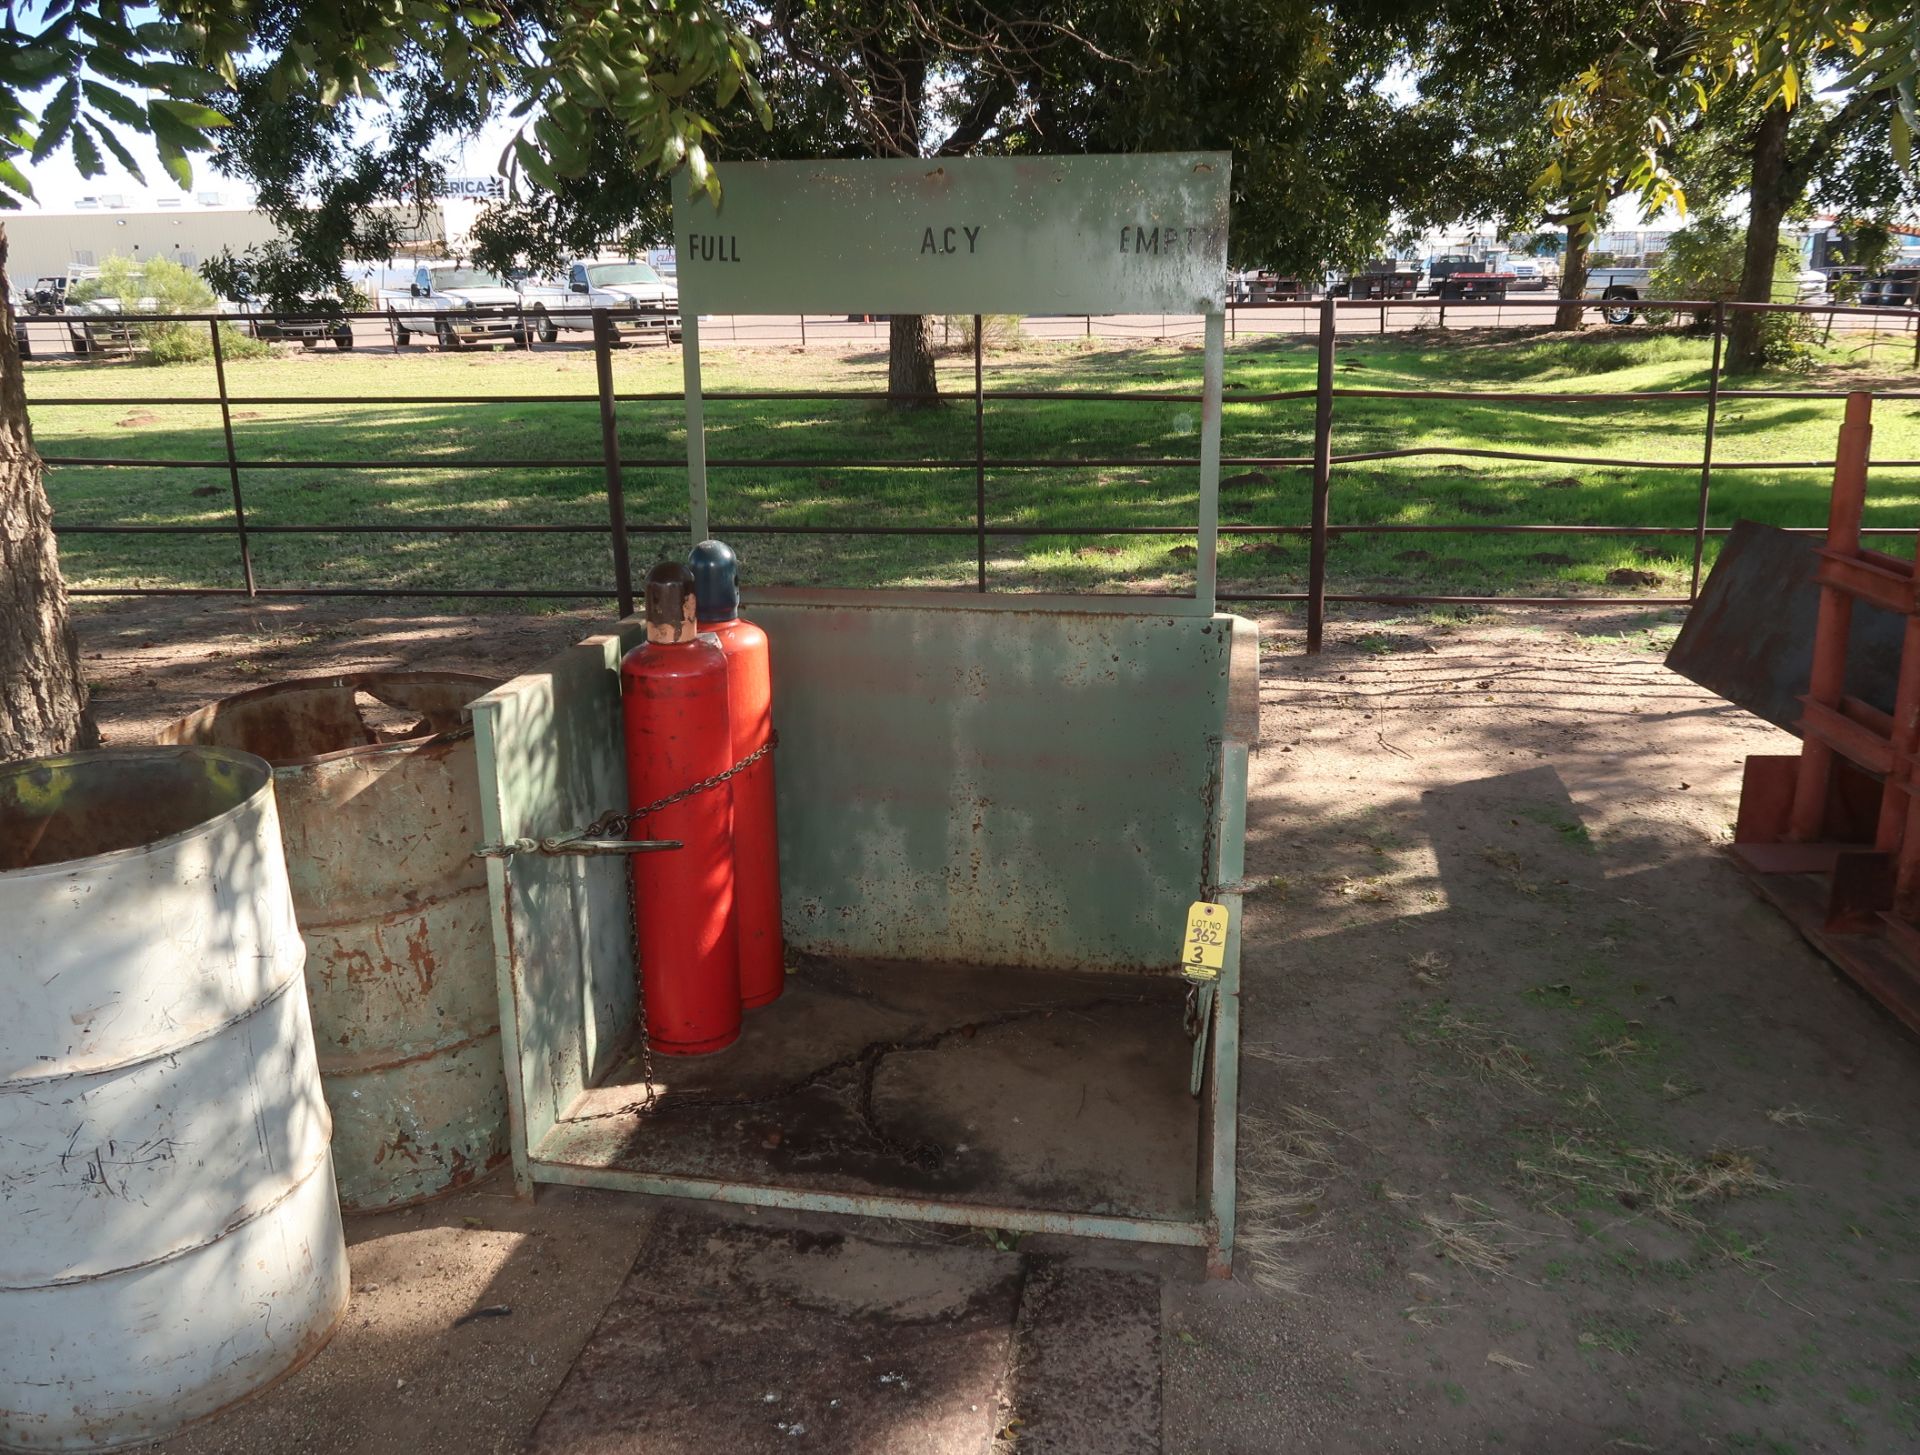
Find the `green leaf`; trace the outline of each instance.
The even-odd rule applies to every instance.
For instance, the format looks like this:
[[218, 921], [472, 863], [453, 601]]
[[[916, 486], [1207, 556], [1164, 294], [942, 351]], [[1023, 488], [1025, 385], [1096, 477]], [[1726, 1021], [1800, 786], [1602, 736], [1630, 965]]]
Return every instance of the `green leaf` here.
[[72, 129], [72, 144], [75, 163], [83, 179], [89, 179], [104, 175], [106, 168], [98, 148], [84, 125], [76, 120]]
[[32, 147], [31, 158], [34, 163], [42, 162], [56, 150], [74, 122], [77, 111], [79, 90], [77, 79], [70, 77], [42, 113], [39, 132]]
[[0, 156], [0, 187], [15, 193], [31, 201], [34, 196], [31, 186], [26, 177], [15, 163], [8, 159]]
[[137, 68], [144, 72], [143, 84], [174, 96], [194, 96], [210, 94], [221, 89], [223, 81], [217, 72], [172, 62], [160, 61], [146, 61]]
[[163, 137], [156, 137], [156, 147], [162, 167], [182, 191], [191, 191], [193, 176], [191, 163], [184, 149]]
[[559, 179], [549, 166], [538, 148], [524, 134], [514, 139], [514, 154], [522, 169], [539, 185], [550, 191], [557, 190], [560, 184]]
[[177, 149], [184, 151], [210, 150], [214, 143], [199, 129], [182, 121], [169, 107], [169, 103], [163, 100], [155, 100], [148, 103], [148, 117], [152, 134], [158, 139], [164, 139]]
[[156, 99], [149, 105], [161, 108], [187, 126], [200, 131], [230, 126], [228, 118], [218, 111], [204, 105], [175, 99]]
[[150, 127], [145, 110], [138, 102], [123, 92], [91, 79], [83, 81], [84, 94], [93, 107], [123, 124], [144, 132]]
[[586, 150], [583, 139], [575, 135], [553, 115], [541, 116], [534, 126], [535, 137], [543, 148], [554, 169], [561, 175], [574, 175], [585, 168]]
[[145, 186], [146, 182], [141, 169], [131, 154], [111, 129], [95, 118], [94, 126], [99, 138], [113, 154], [120, 165], [138, 184]]

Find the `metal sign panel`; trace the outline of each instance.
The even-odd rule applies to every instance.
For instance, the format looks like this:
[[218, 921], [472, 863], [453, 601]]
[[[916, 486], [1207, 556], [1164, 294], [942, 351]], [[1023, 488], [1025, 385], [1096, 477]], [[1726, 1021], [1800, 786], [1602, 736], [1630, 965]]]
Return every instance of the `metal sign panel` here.
[[722, 202], [691, 196], [686, 171], [676, 173], [673, 186], [679, 296], [689, 312], [1115, 313], [1120, 312], [1216, 313], [1224, 308], [1230, 155], [1210, 153], [1109, 156], [727, 163], [721, 168]]

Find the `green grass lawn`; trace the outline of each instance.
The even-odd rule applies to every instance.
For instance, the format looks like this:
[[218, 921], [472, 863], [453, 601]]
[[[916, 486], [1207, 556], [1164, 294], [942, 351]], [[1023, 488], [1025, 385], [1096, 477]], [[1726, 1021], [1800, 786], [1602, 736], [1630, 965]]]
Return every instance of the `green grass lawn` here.
[[[594, 361], [588, 352], [443, 354], [417, 349], [398, 355], [321, 352], [230, 364], [233, 395], [477, 395], [477, 402], [418, 405], [236, 404], [235, 444], [242, 460], [596, 460], [601, 426], [594, 402], [502, 402], [501, 396], [593, 394]], [[713, 468], [709, 494], [715, 524], [972, 525], [974, 505], [970, 356], [941, 360], [950, 407], [898, 412], [868, 401], [707, 402], [708, 452], [714, 459], [799, 461]], [[1567, 466], [1429, 456], [1335, 467], [1333, 523], [1693, 525], [1699, 470]], [[989, 402], [984, 431], [988, 458], [1197, 458], [1197, 404], [1073, 400], [1072, 390], [1198, 390], [1200, 349], [1089, 344], [1030, 344], [991, 356], [987, 388], [1059, 391], [1057, 399]], [[1686, 537], [1340, 535], [1331, 547], [1330, 589], [1451, 594], [1684, 594], [1692, 545]], [[1340, 387], [1627, 392], [1705, 387], [1707, 343], [1649, 330], [1613, 330], [1574, 340], [1461, 333], [1342, 338], [1336, 367]], [[346, 470], [321, 465], [244, 474], [249, 521], [258, 525], [606, 522], [600, 466]], [[264, 586], [604, 588], [611, 578], [605, 540], [587, 535], [360, 534], [255, 536], [255, 570]], [[1702, 401], [1576, 405], [1339, 398], [1334, 451], [1465, 445], [1650, 460], [1698, 460]], [[125, 404], [131, 396], [210, 394], [210, 365], [36, 363], [27, 370], [29, 400], [71, 396], [110, 402], [91, 406], [31, 405], [36, 441], [45, 455], [220, 460], [223, 447], [216, 407]], [[988, 465], [988, 521], [1003, 526], [1191, 525], [1196, 511], [1197, 466], [1040, 469]], [[973, 583], [974, 541], [958, 537], [738, 536], [747, 579], [760, 585], [959, 586]], [[1191, 537], [1000, 537], [989, 541], [989, 586], [1015, 590], [1190, 590]], [[58, 523], [229, 524], [226, 470], [64, 466], [48, 475]], [[1313, 387], [1315, 359], [1310, 343], [1238, 343], [1227, 354], [1223, 454], [1303, 457], [1311, 452], [1313, 401], [1235, 402], [1236, 395]], [[622, 404], [620, 444], [626, 468], [629, 521], [639, 564], [684, 549], [684, 431], [679, 402]], [[231, 536], [65, 536], [63, 565], [74, 586], [239, 585]], [[1725, 400], [1715, 449], [1717, 461], [1827, 459], [1833, 452], [1839, 401]], [[706, 389], [883, 388], [882, 354], [727, 348], [708, 351]], [[1764, 469], [1716, 474], [1709, 520], [1823, 524], [1828, 478], [1821, 470]], [[1308, 518], [1308, 470], [1225, 466], [1222, 522], [1298, 526]], [[1223, 538], [1222, 590], [1299, 591], [1307, 573], [1304, 537]], [[1733, 382], [1752, 387], [1917, 389], [1920, 380], [1883, 349], [1878, 368], [1837, 353], [1808, 370]], [[1920, 526], [1920, 469], [1876, 471], [1868, 525]], [[616, 354], [616, 387], [624, 393], [678, 390], [680, 351], [648, 346]], [[1920, 459], [1920, 401], [1887, 400], [1876, 411], [1875, 455]], [[936, 468], [846, 467], [833, 458], [952, 462]], [[1608, 585], [1609, 571], [1650, 572], [1651, 582]]]

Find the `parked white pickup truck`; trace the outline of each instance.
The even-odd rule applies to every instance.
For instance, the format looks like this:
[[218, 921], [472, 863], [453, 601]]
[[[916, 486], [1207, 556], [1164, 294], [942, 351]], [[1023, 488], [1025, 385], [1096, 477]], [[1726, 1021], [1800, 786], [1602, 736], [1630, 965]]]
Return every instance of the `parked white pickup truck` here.
[[526, 336], [518, 293], [502, 276], [484, 269], [451, 262], [419, 263], [407, 291], [384, 291], [381, 297], [396, 344], [404, 347], [415, 333], [433, 333], [442, 349], [454, 350], [471, 343], [526, 345]]
[[1640, 302], [1647, 294], [1651, 269], [1643, 267], [1595, 267], [1588, 272], [1584, 297], [1616, 303], [1615, 307], [1601, 309], [1602, 316], [1608, 324], [1620, 325], [1631, 324], [1636, 320], [1637, 310], [1627, 304]]
[[607, 309], [617, 337], [663, 333], [669, 342], [678, 343], [683, 336], [676, 287], [646, 262], [575, 262], [567, 268], [565, 284], [531, 279], [521, 285], [520, 296], [532, 327], [543, 342], [554, 342], [560, 330], [592, 331], [594, 309]]

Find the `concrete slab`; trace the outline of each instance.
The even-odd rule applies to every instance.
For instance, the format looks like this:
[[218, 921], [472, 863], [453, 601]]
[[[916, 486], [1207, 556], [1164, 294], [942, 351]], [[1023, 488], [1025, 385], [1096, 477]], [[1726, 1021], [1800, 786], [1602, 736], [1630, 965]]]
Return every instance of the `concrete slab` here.
[[1017, 1354], [1010, 1392], [1015, 1446], [1022, 1455], [1159, 1455], [1161, 1448], [1160, 1278], [1151, 1273], [1080, 1266], [1056, 1258], [1032, 1263], [1016, 1330]]
[[927, 1196], [998, 1206], [1060, 1208], [1171, 1219], [1196, 1216], [1200, 1106], [1187, 1090], [1192, 1046], [1183, 1029], [1184, 983], [1166, 978], [1123, 974], [1071, 974], [879, 962], [818, 962], [792, 977], [781, 1000], [749, 1015], [741, 1040], [720, 1054], [697, 1058], [654, 1058], [658, 1103], [645, 1109], [639, 1062], [631, 1058], [581, 1098], [534, 1152], [537, 1161], [843, 1192]]
[[800, 1451], [831, 1451], [838, 1455], [985, 1455], [996, 1433], [1021, 1279], [1020, 1262], [981, 1247], [890, 1244], [836, 1232], [749, 1226], [675, 1212], [659, 1218], [652, 1238], [533, 1433], [532, 1455], [787, 1455]]

